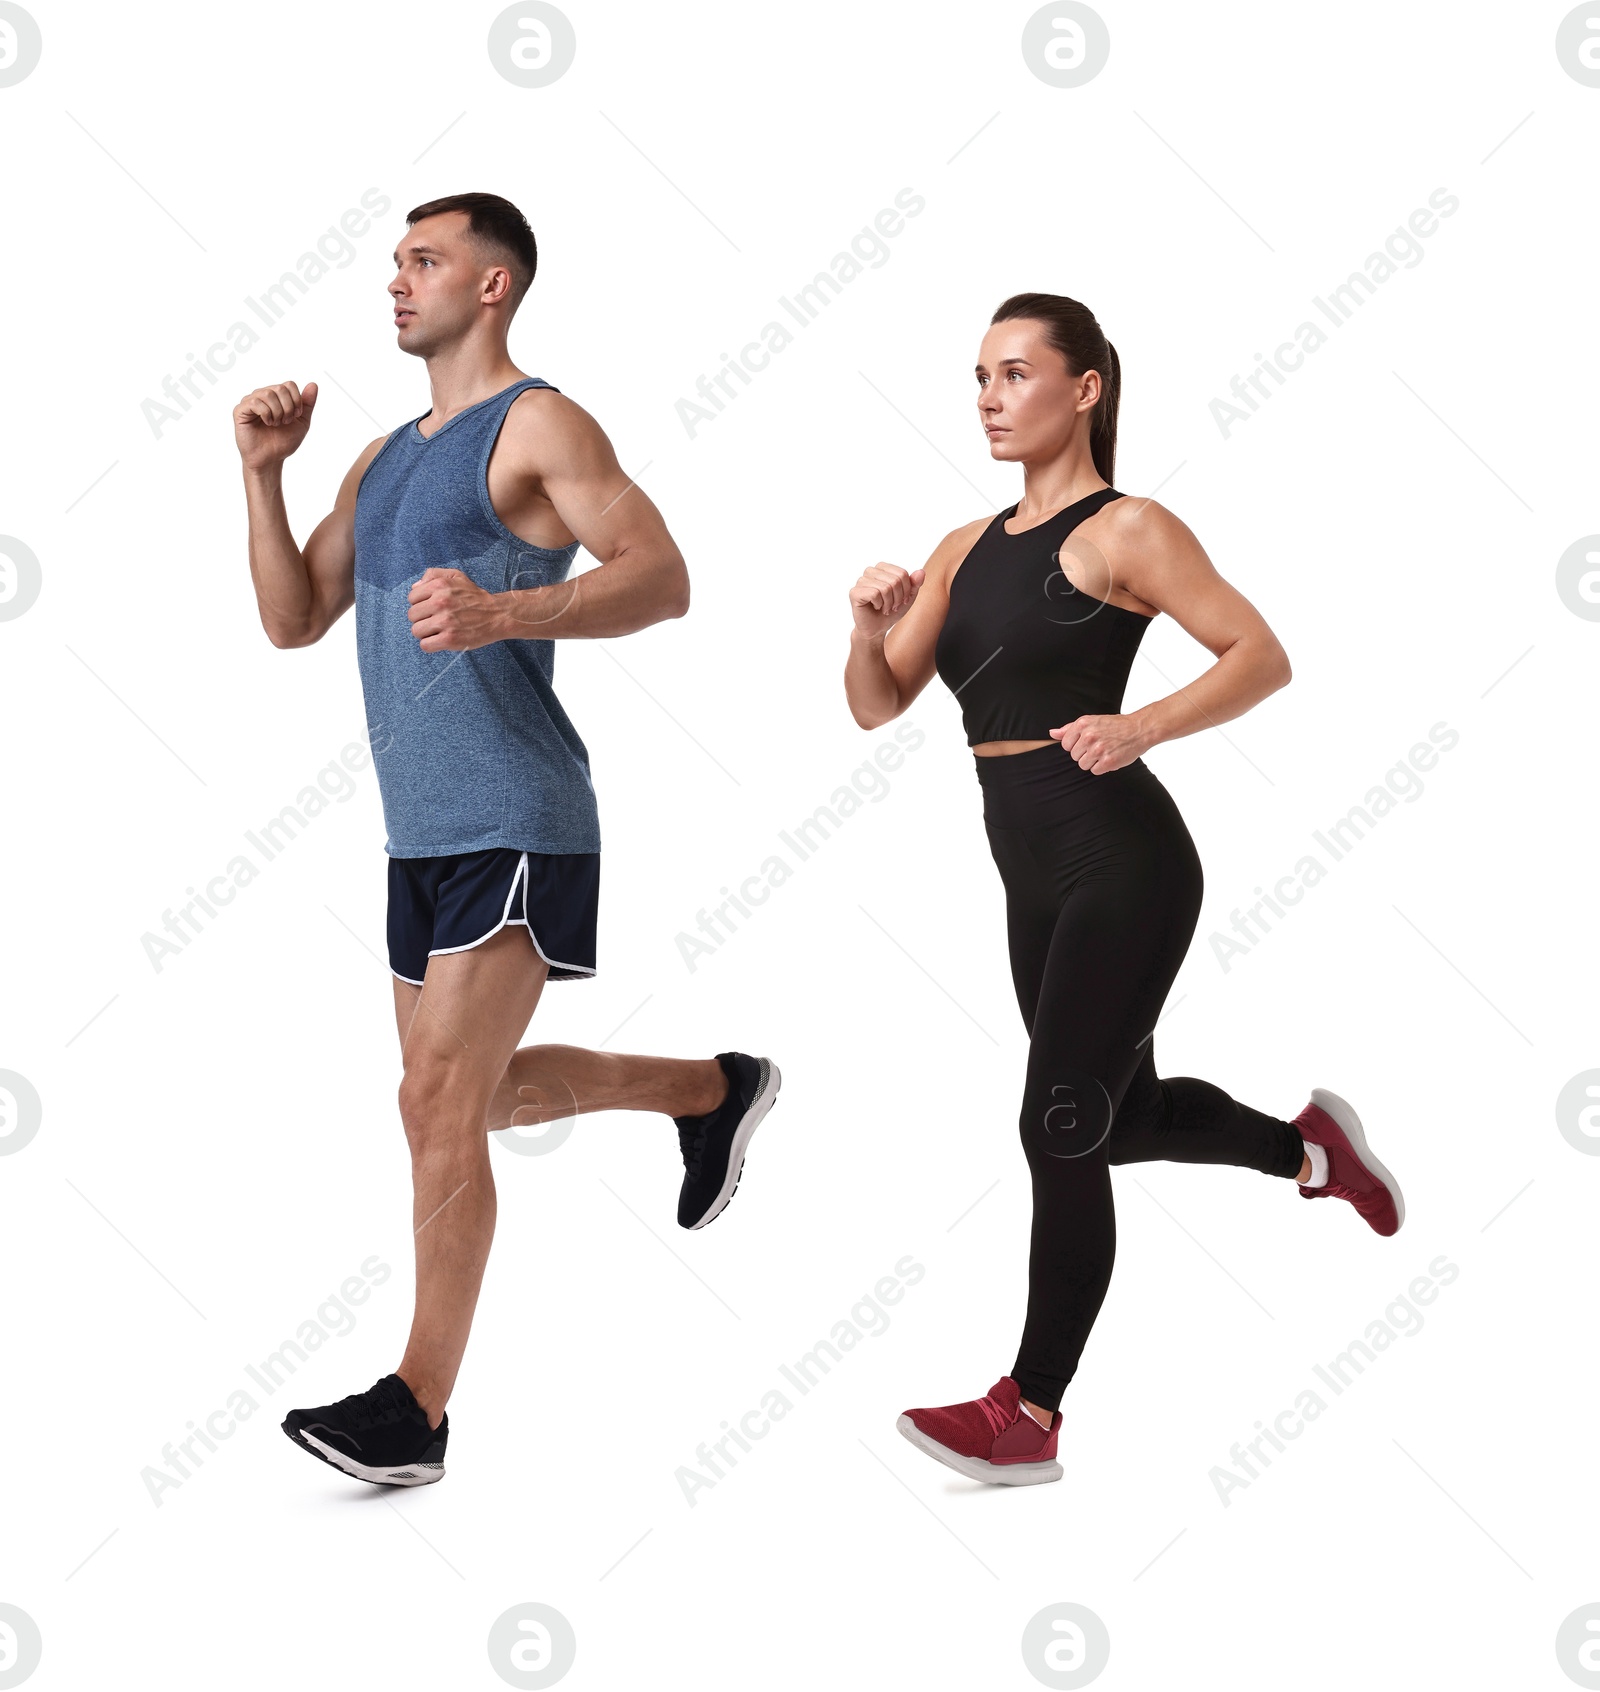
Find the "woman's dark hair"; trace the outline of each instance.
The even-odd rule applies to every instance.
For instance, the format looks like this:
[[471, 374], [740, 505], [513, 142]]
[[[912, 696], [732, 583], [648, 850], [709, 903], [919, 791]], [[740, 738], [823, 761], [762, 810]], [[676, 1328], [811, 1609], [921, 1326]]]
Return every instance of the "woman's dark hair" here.
[[991, 324], [1022, 319], [1037, 320], [1044, 326], [1047, 341], [1065, 359], [1070, 375], [1079, 376], [1092, 368], [1102, 376], [1102, 392], [1091, 420], [1091, 449], [1094, 465], [1107, 483], [1113, 485], [1121, 382], [1119, 357], [1090, 310], [1080, 302], [1066, 297], [1037, 292], [1017, 294], [1004, 301], [991, 318]]

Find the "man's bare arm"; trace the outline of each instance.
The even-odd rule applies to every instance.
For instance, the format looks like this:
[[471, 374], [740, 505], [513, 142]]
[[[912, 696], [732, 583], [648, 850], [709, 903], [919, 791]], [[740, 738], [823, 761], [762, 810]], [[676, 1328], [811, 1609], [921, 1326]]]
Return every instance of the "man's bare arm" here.
[[537, 398], [525, 408], [520, 400], [512, 405], [499, 445], [512, 451], [515, 471], [537, 482], [567, 529], [600, 564], [560, 584], [487, 594], [457, 570], [428, 570], [411, 591], [412, 632], [425, 651], [470, 649], [504, 639], [603, 638], [628, 634], [663, 620], [683, 616], [689, 607], [689, 579], [684, 561], [654, 503], [622, 472], [605, 432], [589, 414], [564, 395], [534, 389]]
[[262, 623], [271, 643], [280, 648], [306, 646], [320, 639], [354, 601], [354, 519], [356, 492], [363, 474], [383, 443], [383, 437], [370, 443], [344, 478], [333, 511], [315, 528], [303, 549], [297, 546], [289, 524], [282, 489], [283, 462], [305, 439], [317, 395], [316, 383], [308, 383], [303, 393], [292, 381], [261, 389], [245, 397], [233, 410], [235, 433], [242, 459], [249, 525], [248, 555]]

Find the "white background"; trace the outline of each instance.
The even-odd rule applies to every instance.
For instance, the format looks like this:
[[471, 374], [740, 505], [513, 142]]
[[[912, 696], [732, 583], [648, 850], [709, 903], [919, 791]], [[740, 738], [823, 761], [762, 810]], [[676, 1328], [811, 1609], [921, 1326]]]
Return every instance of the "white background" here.
[[[1591, 157], [1600, 99], [1557, 62], [1558, 7], [1108, 5], [1110, 63], [1082, 88], [1050, 87], [1022, 59], [1026, 7], [572, 5], [577, 61], [549, 88], [515, 87], [485, 51], [495, 7], [127, 8], [39, 3], [40, 67], [0, 96], [7, 190], [0, 526], [41, 560], [38, 603], [0, 628], [9, 803], [1, 1063], [39, 1090], [42, 1128], [0, 1166], [6, 1488], [0, 1591], [42, 1630], [37, 1686], [500, 1686], [485, 1649], [494, 1618], [527, 1600], [554, 1605], [577, 1631], [571, 1686], [1030, 1686], [1021, 1630], [1046, 1604], [1082, 1603], [1110, 1630], [1105, 1688], [1568, 1687], [1553, 1646], [1563, 1618], [1600, 1598], [1593, 1554], [1593, 1222], [1600, 1168], [1557, 1131], [1556, 1095], [1596, 1059], [1591, 825], [1596, 626], [1558, 597], [1556, 562], [1596, 521]], [[663, 1118], [598, 1117], [547, 1156], [496, 1155], [500, 1228], [457, 1397], [446, 1482], [400, 1495], [362, 1488], [291, 1450], [275, 1426], [287, 1409], [357, 1391], [395, 1366], [410, 1314], [409, 1184], [383, 938], [383, 826], [371, 770], [158, 973], [140, 941], [364, 729], [349, 618], [312, 650], [274, 651], [256, 621], [229, 404], [282, 378], [325, 384], [312, 435], [286, 473], [290, 516], [303, 539], [365, 441], [428, 408], [423, 368], [395, 352], [384, 287], [407, 207], [463, 188], [503, 192], [529, 214], [542, 258], [511, 352], [596, 413], [683, 545], [695, 590], [690, 615], [624, 640], [559, 648], [556, 682], [591, 751], [605, 846], [597, 980], [548, 988], [530, 1037], [666, 1053], [769, 1052], [786, 1077], [730, 1211], [703, 1234], [676, 1229], [677, 1145]], [[977, 431], [970, 366], [990, 311], [1018, 289], [1066, 292], [1094, 308], [1124, 361], [1118, 487], [1172, 507], [1280, 634], [1296, 679], [1246, 718], [1147, 755], [1186, 816], [1207, 873], [1201, 925], [1155, 1041], [1161, 1073], [1199, 1075], [1282, 1117], [1322, 1084], [1352, 1100], [1409, 1200], [1397, 1238], [1249, 1171], [1156, 1165], [1117, 1170], [1118, 1268], [1065, 1409], [1061, 1485], [982, 1489], [938, 1468], [896, 1436], [899, 1410], [977, 1396], [1011, 1365], [1024, 1302], [1028, 1187], [1015, 1121], [1025, 1055], [976, 785], [953, 700], [935, 685], [908, 712], [926, 743], [716, 955], [689, 971], [675, 940], [890, 737], [853, 727], [841, 691], [849, 583], [874, 560], [918, 565], [946, 531], [1019, 496]], [[690, 438], [673, 408], [906, 187], [927, 207], [723, 415]], [[140, 407], [372, 187], [392, 204], [357, 249], [158, 439]], [[157, 1507], [141, 1476], [374, 1254], [395, 1270], [338, 1336]], [[691, 1509], [675, 1476], [909, 1253], [927, 1273], [868, 1338]], [[1460, 743], [1273, 931], [1224, 971], [1208, 942], [1443, 721]], [[1208, 407], [1443, 187], [1460, 209], [1228, 439]], [[1443, 1254], [1460, 1273], [1404, 1336], [1224, 1508], [1210, 1476]], [[1146, 636], [1129, 707], [1193, 678], [1210, 657], [1165, 618]]]

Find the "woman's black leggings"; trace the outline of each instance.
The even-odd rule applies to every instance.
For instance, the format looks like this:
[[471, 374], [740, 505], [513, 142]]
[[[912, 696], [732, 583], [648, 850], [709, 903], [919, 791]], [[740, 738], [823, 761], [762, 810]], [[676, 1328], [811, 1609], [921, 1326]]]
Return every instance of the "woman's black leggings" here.
[[1005, 888], [1009, 949], [1015, 990], [1031, 1043], [1019, 1126], [1032, 1177], [1033, 1210], [1027, 1318], [1013, 1374], [1025, 1398], [1044, 1409], [1057, 1408], [1106, 1294], [1115, 1254], [1115, 1220], [1109, 1165], [1154, 1160], [1237, 1165], [1282, 1177], [1296, 1177], [1302, 1165], [1303, 1141], [1294, 1126], [1241, 1105], [1211, 1083], [1189, 1078], [1160, 1079], [1155, 1072], [1151, 1035], [1195, 930], [1202, 897], [1202, 869], [1192, 840], [1171, 796], [1143, 761], [1092, 776], [1054, 744], [1015, 755], [975, 757], [989, 842]]

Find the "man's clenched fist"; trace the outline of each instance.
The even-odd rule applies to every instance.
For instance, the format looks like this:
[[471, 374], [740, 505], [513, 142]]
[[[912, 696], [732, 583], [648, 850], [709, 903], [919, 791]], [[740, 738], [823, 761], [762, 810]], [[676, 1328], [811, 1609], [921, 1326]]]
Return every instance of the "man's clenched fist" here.
[[460, 570], [429, 567], [410, 590], [408, 616], [421, 649], [426, 652], [471, 650], [491, 643], [504, 637], [499, 596], [480, 588]]
[[307, 433], [319, 389], [314, 381], [302, 389], [291, 381], [258, 389], [241, 399], [233, 413], [236, 442], [246, 468], [257, 469], [280, 462], [297, 449]]

